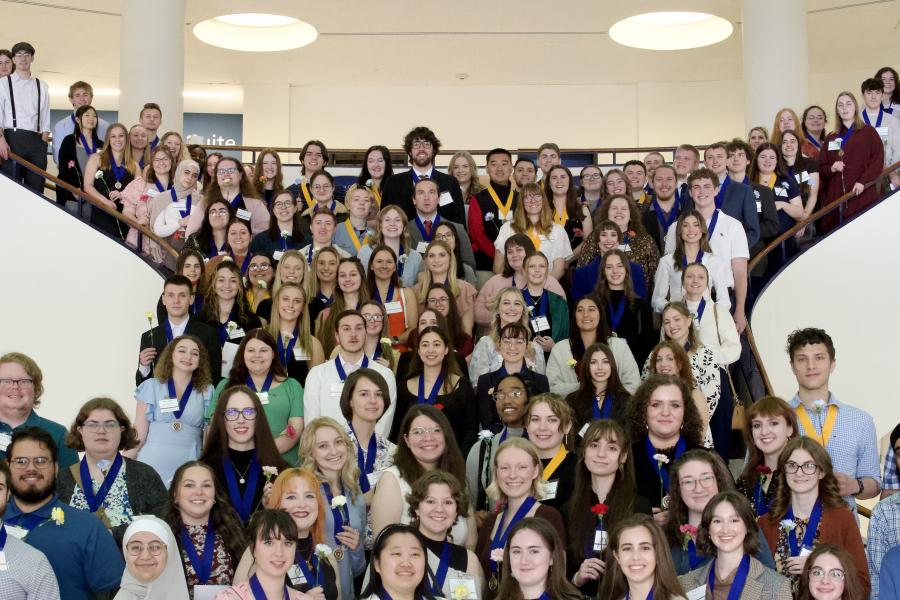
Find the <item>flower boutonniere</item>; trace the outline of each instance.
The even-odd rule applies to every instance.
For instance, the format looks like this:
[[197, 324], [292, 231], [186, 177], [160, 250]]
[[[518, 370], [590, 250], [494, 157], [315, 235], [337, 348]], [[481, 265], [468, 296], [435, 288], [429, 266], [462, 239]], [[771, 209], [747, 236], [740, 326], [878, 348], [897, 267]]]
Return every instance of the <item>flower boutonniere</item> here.
[[479, 441], [488, 441], [492, 439], [494, 434], [489, 430], [482, 430], [478, 432], [478, 437]]
[[573, 369], [577, 366], [578, 362], [578, 361], [573, 358], [567, 361], [567, 365], [571, 368]]
[[50, 519], [58, 526], [62, 526], [65, 522], [65, 514], [62, 508], [58, 507], [54, 507], [51, 512]]
[[265, 184], [267, 182], [268, 178], [264, 175], [260, 175], [258, 179], [258, 180], [261, 184]]
[[662, 453], [653, 454], [653, 460], [655, 460], [657, 464], [657, 470], [659, 474], [661, 503], [661, 508], [665, 510], [668, 506], [668, 495], [665, 494], [664, 484], [662, 474], [663, 465], [669, 464], [669, 457]]
[[780, 522], [779, 526], [781, 530], [785, 533], [789, 533], [797, 527], [796, 523], [791, 519], [785, 519]]
[[273, 466], [263, 466], [262, 471], [267, 483], [271, 482], [272, 478], [278, 477], [278, 469]]
[[823, 399], [818, 399], [813, 402], [813, 409], [816, 415], [821, 415], [825, 409], [826, 403]]
[[226, 330], [228, 334], [228, 335], [230, 339], [236, 330], [237, 330], [238, 326], [236, 322], [232, 321], [228, 321], [226, 325]]
[[443, 411], [444, 409], [444, 404], [440, 403], [436, 403], [432, 406], [438, 410]]
[[292, 233], [293, 232], [281, 230], [283, 231], [280, 232], [280, 236], [285, 239], [291, 237]]
[[602, 526], [603, 518], [610, 508], [606, 504], [602, 503], [598, 503], [591, 507], [592, 514], [596, 515], [599, 522]]
[[493, 548], [490, 553], [490, 560], [491, 560], [497, 563], [502, 563], [504, 554], [503, 548]]
[[347, 517], [347, 509], [346, 511], [347, 500], [346, 496], [342, 495], [337, 495], [333, 497], [330, 505], [331, 509], [340, 511], [340, 512], [343, 517]]
[[493, 221], [495, 218], [495, 216], [493, 212], [487, 212], [484, 217], [486, 221]]
[[698, 531], [696, 527], [689, 524], [684, 524], [679, 527], [679, 531], [683, 536], [682, 545], [684, 550], [687, 550], [689, 543], [694, 540], [697, 535]]
[[103, 178], [103, 171], [101, 170], [97, 170], [94, 177], [95, 177], [95, 180], [98, 180]]
[[326, 558], [332, 554], [332, 548], [326, 544], [317, 544], [315, 548], [315, 553], [317, 557], [321, 560], [328, 559]]

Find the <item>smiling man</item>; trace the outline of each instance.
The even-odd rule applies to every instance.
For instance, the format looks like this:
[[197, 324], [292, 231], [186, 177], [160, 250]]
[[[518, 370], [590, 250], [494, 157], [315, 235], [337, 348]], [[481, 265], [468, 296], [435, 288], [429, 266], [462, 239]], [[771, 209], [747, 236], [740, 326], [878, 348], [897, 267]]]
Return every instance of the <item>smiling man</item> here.
[[59, 500], [55, 493], [57, 470], [57, 447], [50, 434], [40, 428], [28, 427], [15, 432], [8, 449], [12, 498], [4, 513], [4, 527], [8, 535], [22, 540], [45, 554], [61, 586], [61, 600], [88, 600], [94, 594], [113, 590], [119, 585], [125, 566], [123, 557], [114, 540], [98, 518], [88, 512], [73, 508]]

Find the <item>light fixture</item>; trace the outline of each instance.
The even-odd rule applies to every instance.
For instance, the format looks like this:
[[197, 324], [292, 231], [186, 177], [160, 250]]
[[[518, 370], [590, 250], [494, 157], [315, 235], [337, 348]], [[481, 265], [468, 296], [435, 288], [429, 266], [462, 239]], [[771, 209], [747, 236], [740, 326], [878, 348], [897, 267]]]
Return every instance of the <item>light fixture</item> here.
[[220, 16], [200, 22], [193, 29], [194, 35], [201, 41], [214, 46], [232, 50], [252, 52], [269, 52], [289, 50], [308, 45], [317, 39], [318, 33], [312, 25], [292, 17], [260, 13], [239, 13]]
[[609, 30], [609, 35], [616, 43], [631, 47], [652, 50], [677, 50], [695, 48], [711, 45], [722, 41], [730, 37], [734, 29], [732, 23], [725, 19], [712, 14], [696, 12], [654, 12], [636, 15], [615, 23]]

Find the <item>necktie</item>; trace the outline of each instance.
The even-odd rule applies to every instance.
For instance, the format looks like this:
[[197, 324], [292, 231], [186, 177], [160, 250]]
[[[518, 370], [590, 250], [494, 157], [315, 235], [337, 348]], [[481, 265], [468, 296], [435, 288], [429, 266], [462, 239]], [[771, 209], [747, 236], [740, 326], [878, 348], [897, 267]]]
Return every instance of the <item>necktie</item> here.
[[430, 220], [424, 220], [424, 225], [426, 237], [430, 238], [431, 237], [432, 225], [432, 221]]
[[421, 181], [422, 180], [427, 180], [431, 177], [430, 176], [429, 174], [424, 174], [420, 176]]

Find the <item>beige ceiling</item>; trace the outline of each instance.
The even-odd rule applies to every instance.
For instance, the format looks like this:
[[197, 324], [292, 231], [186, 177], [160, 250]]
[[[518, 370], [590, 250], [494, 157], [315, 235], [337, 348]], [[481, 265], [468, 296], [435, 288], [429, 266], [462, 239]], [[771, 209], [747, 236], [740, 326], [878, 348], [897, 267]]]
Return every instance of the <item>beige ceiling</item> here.
[[[626, 1], [590, 0], [294, 0], [236, 1], [186, 0], [185, 49], [185, 84], [248, 85], [277, 82], [300, 86], [333, 85], [390, 86], [418, 82], [424, 85], [560, 85], [682, 80], [687, 81], [733, 79], [741, 75], [740, 25], [728, 40], [707, 48], [666, 53], [629, 49], [612, 42], [606, 32], [615, 21], [631, 14], [657, 9], [706, 9], [739, 24], [740, 0], [638, 0]], [[51, 0], [41, 3], [24, 0], [0, 0], [0, 38], [7, 47], [24, 36], [38, 48], [36, 68], [69, 81], [79, 78], [115, 84], [118, 77], [122, 2], [118, 0]], [[888, 64], [900, 65], [900, 0], [808, 0], [807, 20], [811, 74], [872, 68]], [[263, 54], [228, 51], [200, 43], [191, 32], [192, 24], [215, 15], [247, 11], [279, 13], [311, 22], [321, 34], [313, 45], [293, 51]], [[148, 30], [145, 39], [133, 41], [146, 46], [148, 61], [156, 51], [153, 32]]]

